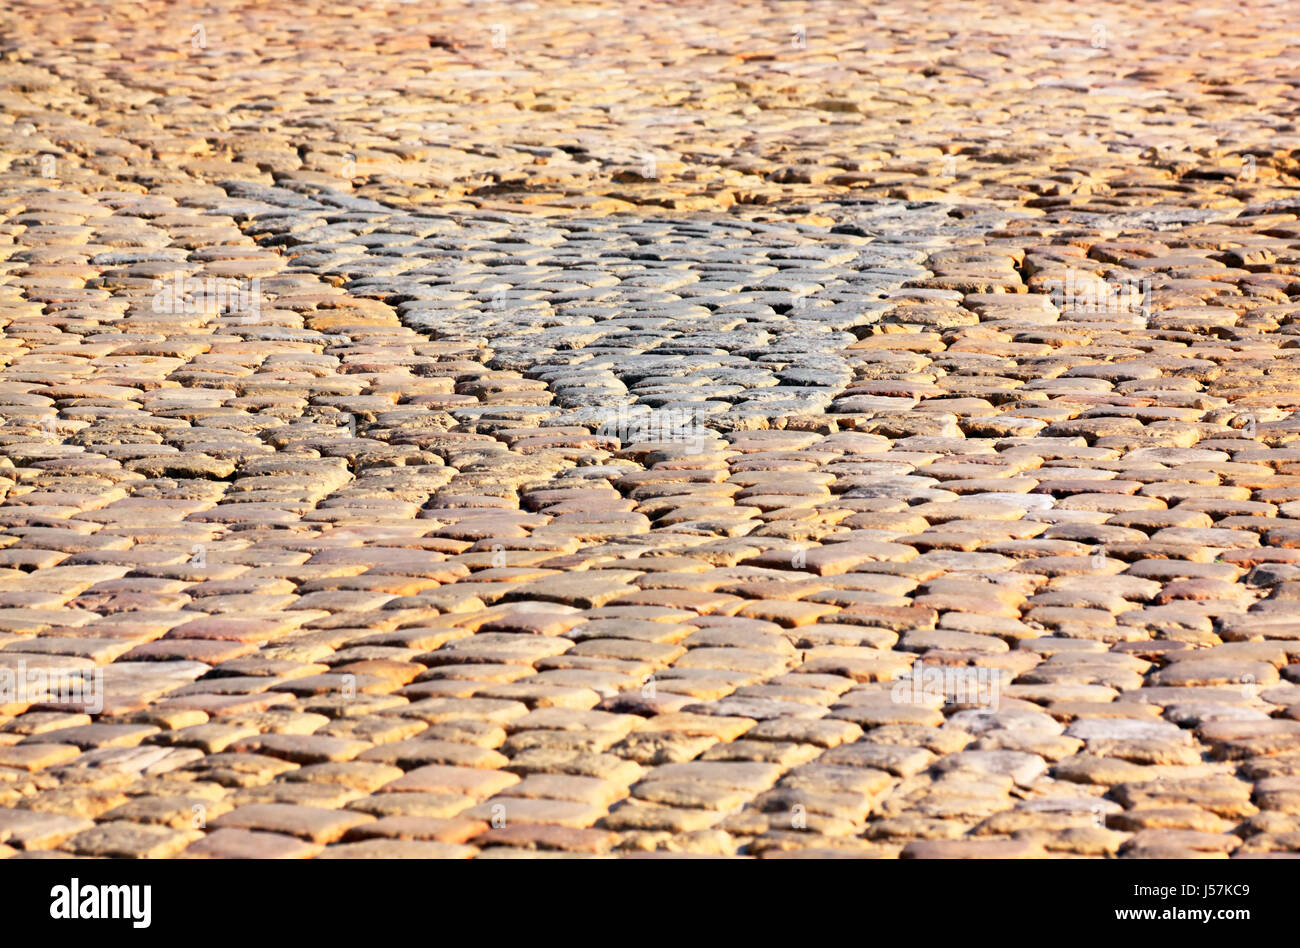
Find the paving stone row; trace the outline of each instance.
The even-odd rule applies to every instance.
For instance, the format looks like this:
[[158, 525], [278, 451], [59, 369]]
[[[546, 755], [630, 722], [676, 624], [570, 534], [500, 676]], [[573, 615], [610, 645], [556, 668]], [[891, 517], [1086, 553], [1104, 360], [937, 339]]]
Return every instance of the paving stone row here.
[[[1297, 851], [1300, 556], [1295, 258], [1300, 229], [1282, 5], [1251, 4], [1252, 17], [1171, 6], [1167, 31], [1136, 30], [1137, 6], [1041, 12], [1013, 3], [992, 24], [982, 3], [859, 12], [811, 2], [728, 8], [476, 4], [474, 16], [391, 4], [346, 17], [215, 3], [198, 15], [148, 2], [130, 22], [93, 3], [4, 14], [0, 236], [0, 856], [459, 857], [662, 854], [885, 857], [1260, 856]], [[692, 157], [611, 174], [604, 135]], [[431, 144], [395, 147], [410, 121], [456, 123]], [[1172, 41], [1201, 44], [1199, 58], [1156, 57]]]

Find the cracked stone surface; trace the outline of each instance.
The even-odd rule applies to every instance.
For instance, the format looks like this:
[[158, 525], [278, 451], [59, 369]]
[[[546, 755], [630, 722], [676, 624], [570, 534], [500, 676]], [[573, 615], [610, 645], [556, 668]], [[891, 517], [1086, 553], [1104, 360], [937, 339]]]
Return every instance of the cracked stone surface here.
[[1300, 559], [1300, 153], [1292, 12], [1286, 3], [1199, 4], [922, 2], [864, 10], [824, 2], [295, 5], [216, 0], [203, 6], [17, 1], [0, 18], [0, 856], [135, 858], [485, 858], [667, 854], [921, 858], [1277, 856], [1300, 845]]

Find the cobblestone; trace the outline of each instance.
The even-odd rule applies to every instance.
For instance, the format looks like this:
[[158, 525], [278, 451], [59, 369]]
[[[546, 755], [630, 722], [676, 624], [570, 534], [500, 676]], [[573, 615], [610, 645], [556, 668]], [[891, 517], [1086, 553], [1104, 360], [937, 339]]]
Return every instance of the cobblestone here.
[[1296, 93], [1287, 7], [1262, 0], [1223, 12], [1167, 3], [1157, 25], [1141, 4], [923, 3], [864, 11], [823, 4], [434, 4], [280, 10], [220, 0], [197, 12], [146, 0], [128, 18], [110, 5], [17, 2], [0, 14], [0, 853], [131, 858], [483, 858], [660, 854], [893, 858], [1200, 857], [1292, 853], [1300, 846], [1300, 623], [1297, 358], [1300, 139], [1284, 118]]

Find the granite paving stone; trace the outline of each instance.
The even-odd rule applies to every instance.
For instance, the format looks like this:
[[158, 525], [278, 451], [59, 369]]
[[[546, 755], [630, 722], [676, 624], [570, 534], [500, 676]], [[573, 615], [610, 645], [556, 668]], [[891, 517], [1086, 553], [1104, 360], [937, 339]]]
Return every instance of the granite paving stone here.
[[0, 856], [129, 858], [482, 858], [662, 855], [909, 858], [1235, 858], [1300, 852], [1300, 382], [1300, 138], [1288, 118], [1297, 95], [1290, 11], [1264, 0], [1215, 11], [1184, 0], [1160, 5], [926, 0], [882, 10], [811, 3], [423, 3], [346, 8], [217, 0], [204, 6], [15, 0], [0, 15]]

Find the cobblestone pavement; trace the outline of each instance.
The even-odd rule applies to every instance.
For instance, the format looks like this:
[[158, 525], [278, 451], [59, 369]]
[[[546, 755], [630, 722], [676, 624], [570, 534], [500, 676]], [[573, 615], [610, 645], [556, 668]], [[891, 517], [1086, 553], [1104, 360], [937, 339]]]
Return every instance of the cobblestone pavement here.
[[17, 0], [0, 17], [0, 855], [152, 857], [510, 856], [668, 854], [903, 857], [1246, 856], [1300, 851], [1300, 485], [1300, 139], [1291, 5], [991, 3], [575, 3], [167, 4]]

